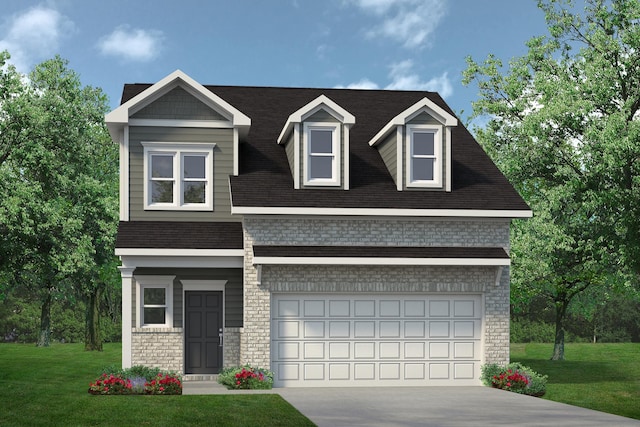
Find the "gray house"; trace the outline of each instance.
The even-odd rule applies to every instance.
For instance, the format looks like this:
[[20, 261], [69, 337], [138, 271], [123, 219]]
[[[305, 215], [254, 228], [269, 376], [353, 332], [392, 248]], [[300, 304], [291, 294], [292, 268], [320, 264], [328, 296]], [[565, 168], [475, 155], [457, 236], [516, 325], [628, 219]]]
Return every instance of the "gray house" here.
[[123, 318], [123, 366], [146, 364], [193, 375], [212, 375], [227, 366], [249, 364], [274, 370], [276, 386], [394, 386], [479, 384], [480, 365], [491, 362], [507, 363], [509, 355], [509, 231], [511, 219], [531, 217], [531, 210], [439, 96], [433, 92], [257, 87], [204, 86], [178, 70], [155, 84], [125, 84], [121, 105], [105, 117], [111, 135], [120, 146], [120, 223], [115, 253], [121, 258]]

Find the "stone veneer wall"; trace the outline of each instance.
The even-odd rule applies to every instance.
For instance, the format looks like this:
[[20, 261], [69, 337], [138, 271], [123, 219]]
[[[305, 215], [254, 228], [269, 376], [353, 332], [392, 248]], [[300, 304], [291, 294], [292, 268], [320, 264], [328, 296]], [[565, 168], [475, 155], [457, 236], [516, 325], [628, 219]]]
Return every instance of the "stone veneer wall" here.
[[156, 367], [167, 370], [183, 373], [183, 328], [132, 328], [132, 366], [141, 365], [152, 367]]
[[264, 266], [259, 285], [257, 270], [253, 263], [253, 245], [433, 246], [489, 247], [502, 247], [509, 251], [509, 219], [503, 219], [439, 219], [351, 218], [345, 219], [332, 217], [294, 218], [255, 216], [244, 216], [245, 277], [244, 284], [244, 327], [241, 336], [241, 362], [266, 367], [270, 367], [270, 292], [465, 292], [484, 293], [485, 299], [484, 363], [508, 363], [509, 357], [509, 268], [463, 266], [459, 267], [435, 266], [396, 267], [392, 266]]
[[225, 368], [230, 367], [239, 366], [241, 365], [240, 350], [240, 340], [241, 332], [242, 328], [232, 328], [226, 327], [224, 334], [224, 361], [223, 365]]

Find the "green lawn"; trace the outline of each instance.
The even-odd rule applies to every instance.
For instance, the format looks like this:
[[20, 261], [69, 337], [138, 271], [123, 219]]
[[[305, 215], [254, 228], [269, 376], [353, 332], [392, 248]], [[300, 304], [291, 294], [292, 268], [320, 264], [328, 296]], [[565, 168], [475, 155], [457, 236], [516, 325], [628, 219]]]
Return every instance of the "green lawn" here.
[[549, 379], [545, 399], [561, 402], [633, 418], [640, 419], [640, 343], [609, 344], [565, 344], [565, 361], [549, 361], [554, 344], [511, 344], [511, 360], [529, 366], [537, 372], [548, 375]]
[[[85, 352], [80, 344], [53, 345], [49, 348], [37, 348], [32, 345], [0, 344], [0, 401], [4, 402], [0, 414], [0, 426], [43, 426], [140, 425], [144, 426], [167, 425], [297, 426], [313, 426], [311, 422], [276, 394], [242, 395], [172, 396], [92, 396], [87, 393], [89, 382], [93, 381], [102, 367], [119, 364], [121, 348], [119, 344], [106, 344], [104, 353]], [[640, 420], [640, 344], [567, 344], [565, 362], [550, 362], [552, 344], [512, 344], [511, 358], [549, 376], [548, 392], [543, 398], [635, 418]]]
[[3, 404], [0, 413], [0, 426], [84, 426], [107, 425], [132, 426], [157, 426], [180, 425], [207, 426], [217, 425], [230, 426], [314, 426], [310, 421], [277, 394], [184, 396], [93, 396], [86, 393], [90, 382], [95, 380], [101, 368], [108, 365], [119, 365], [121, 350], [120, 344], [106, 344], [104, 352], [85, 352], [80, 344], [61, 344], [46, 348], [37, 348], [32, 345], [0, 344], [0, 400]]

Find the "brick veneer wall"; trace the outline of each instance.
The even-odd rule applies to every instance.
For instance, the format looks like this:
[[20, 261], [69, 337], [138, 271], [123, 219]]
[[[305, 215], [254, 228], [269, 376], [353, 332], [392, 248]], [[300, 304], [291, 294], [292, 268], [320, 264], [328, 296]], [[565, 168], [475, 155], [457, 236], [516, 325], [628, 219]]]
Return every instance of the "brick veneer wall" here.
[[167, 370], [183, 373], [183, 328], [133, 328], [132, 333], [132, 366], [141, 365], [152, 367], [156, 367]]
[[244, 327], [241, 336], [241, 362], [266, 367], [270, 366], [270, 295], [272, 291], [279, 292], [466, 292], [483, 293], [485, 297], [484, 350], [484, 363], [507, 363], [509, 358], [509, 268], [464, 266], [459, 267], [439, 266], [264, 266], [259, 284], [257, 270], [253, 263], [253, 245], [316, 245], [421, 246], [502, 247], [509, 251], [509, 219], [462, 219], [458, 220], [430, 219], [292, 218], [253, 216], [244, 216], [245, 273], [244, 288]]

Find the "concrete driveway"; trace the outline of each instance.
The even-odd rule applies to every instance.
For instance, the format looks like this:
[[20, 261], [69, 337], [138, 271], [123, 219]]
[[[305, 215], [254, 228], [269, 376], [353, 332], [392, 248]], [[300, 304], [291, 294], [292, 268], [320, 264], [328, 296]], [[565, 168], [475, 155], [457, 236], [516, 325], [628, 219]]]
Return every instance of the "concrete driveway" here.
[[532, 426], [640, 426], [640, 421], [564, 404], [485, 387], [399, 387], [395, 388], [282, 388], [270, 390], [280, 395], [320, 427], [363, 426], [486, 426], [507, 425]]

